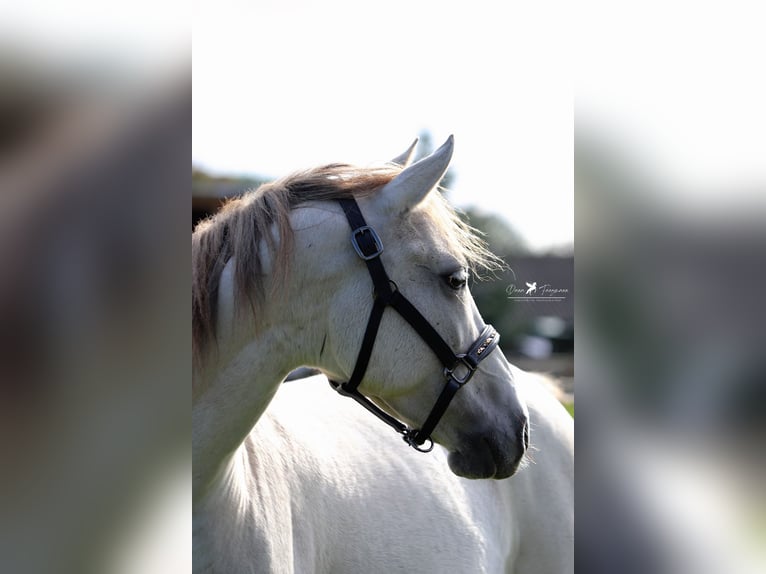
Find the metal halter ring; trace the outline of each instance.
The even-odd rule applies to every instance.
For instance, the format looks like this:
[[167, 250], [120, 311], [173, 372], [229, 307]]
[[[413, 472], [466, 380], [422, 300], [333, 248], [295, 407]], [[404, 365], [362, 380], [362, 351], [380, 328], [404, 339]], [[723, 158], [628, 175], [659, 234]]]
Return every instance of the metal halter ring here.
[[[423, 453], [427, 453], [431, 451], [434, 447], [434, 443], [431, 437], [427, 437], [425, 441], [420, 445], [415, 442], [415, 437], [412, 435], [416, 435], [418, 431], [416, 430], [410, 429], [410, 431], [403, 433], [403, 441], [416, 450]], [[422, 446], [425, 444], [429, 445], [426, 447]]]
[[[460, 360], [451, 367], [444, 367], [444, 375], [447, 380], [451, 380], [461, 386], [465, 385], [469, 381], [476, 371], [476, 367], [469, 363], [466, 358], [466, 354], [460, 354], [456, 356]], [[467, 373], [462, 377], [456, 375], [455, 371], [461, 364], [467, 368]]]

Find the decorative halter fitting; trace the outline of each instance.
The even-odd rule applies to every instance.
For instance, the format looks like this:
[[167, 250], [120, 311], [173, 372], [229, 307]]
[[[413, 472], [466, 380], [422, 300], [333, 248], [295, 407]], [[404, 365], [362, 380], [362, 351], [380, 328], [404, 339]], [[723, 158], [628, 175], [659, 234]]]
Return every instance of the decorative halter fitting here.
[[[358, 255], [365, 261], [374, 285], [374, 303], [353, 371], [349, 380], [344, 383], [330, 381], [331, 386], [341, 394], [352, 398], [403, 436], [405, 442], [420, 452], [429, 452], [433, 447], [432, 433], [457, 391], [471, 380], [479, 365], [498, 346], [499, 334], [491, 325], [486, 325], [478, 338], [470, 347], [466, 353], [456, 354], [426, 319], [398, 289], [397, 285], [388, 277], [380, 258], [383, 248], [382, 242], [373, 228], [367, 225], [357, 203], [353, 198], [338, 200], [352, 229], [351, 242]], [[371, 355], [383, 313], [388, 305], [397, 311], [424, 340], [444, 366], [445, 386], [426, 420], [420, 429], [413, 429], [388, 414], [359, 392], [358, 388], [365, 374]], [[431, 443], [426, 447], [421, 446], [427, 441]]]

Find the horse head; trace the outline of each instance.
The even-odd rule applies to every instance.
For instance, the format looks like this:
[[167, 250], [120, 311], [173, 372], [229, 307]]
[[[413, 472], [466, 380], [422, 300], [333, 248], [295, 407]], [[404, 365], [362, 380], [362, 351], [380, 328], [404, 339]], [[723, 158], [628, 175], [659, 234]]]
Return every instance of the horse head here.
[[[462, 222], [437, 188], [449, 165], [453, 150], [452, 137], [432, 154], [409, 166], [413, 146], [394, 161], [401, 166], [385, 185], [371, 193], [358, 194], [354, 202], [374, 236], [366, 253], [357, 244], [366, 231], [350, 233], [350, 216], [335, 202], [321, 203], [322, 219], [317, 223], [316, 205], [305, 204], [306, 209], [297, 209], [293, 222], [297, 245], [311, 248], [296, 249], [295, 269], [300, 270], [303, 301], [322, 301], [323, 313], [314, 315], [324, 325], [321, 350], [313, 362], [333, 380], [348, 381], [359, 367], [361, 342], [368, 336], [376, 299], [404, 298], [422, 319], [412, 320], [401, 309], [380, 311], [372, 345], [357, 391], [390, 416], [418, 429], [442, 399], [446, 385], [459, 381], [459, 388], [429, 436], [449, 451], [449, 466], [456, 475], [472, 478], [506, 478], [517, 470], [527, 447], [529, 429], [527, 408], [515, 388], [511, 368], [499, 348], [474, 365], [455, 367], [464, 371], [455, 374], [416, 323], [425, 321], [448, 348], [465, 363], [463, 356], [470, 348], [475, 357], [496, 347], [496, 333], [486, 326], [468, 289], [472, 268], [496, 261], [472, 229]], [[391, 291], [377, 283], [366, 259], [378, 258]]]

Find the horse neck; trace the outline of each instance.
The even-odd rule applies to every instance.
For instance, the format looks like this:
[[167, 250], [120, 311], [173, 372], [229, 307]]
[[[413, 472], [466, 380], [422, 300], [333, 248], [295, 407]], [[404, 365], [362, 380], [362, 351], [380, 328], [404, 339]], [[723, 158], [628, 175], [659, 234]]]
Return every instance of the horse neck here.
[[305, 296], [299, 286], [287, 286], [280, 301], [259, 312], [257, 319], [249, 311], [235, 314], [230, 262], [222, 275], [219, 296], [219, 348], [214, 360], [199, 373], [195, 382], [202, 390], [195, 395], [193, 402], [193, 445], [195, 498], [204, 493], [211, 483], [224, 472], [231, 457], [265, 411], [286, 375], [293, 369], [304, 364], [316, 364], [310, 350], [320, 350], [322, 339], [322, 310], [317, 300]]

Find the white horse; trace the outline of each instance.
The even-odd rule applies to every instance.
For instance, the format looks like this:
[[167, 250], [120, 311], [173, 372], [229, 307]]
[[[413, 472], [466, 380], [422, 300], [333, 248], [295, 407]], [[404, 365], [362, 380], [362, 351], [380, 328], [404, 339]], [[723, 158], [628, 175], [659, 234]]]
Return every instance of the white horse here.
[[[193, 392], [194, 518], [195, 570], [214, 572], [287, 572], [322, 571], [322, 563], [288, 531], [271, 530], [272, 525], [284, 524], [282, 490], [264, 471], [272, 462], [270, 444], [257, 433], [266, 431], [268, 419], [253, 428], [274, 396], [283, 377], [297, 365], [314, 365], [335, 380], [349, 380], [373, 302], [368, 272], [349, 245], [349, 228], [336, 199], [355, 196], [368, 221], [387, 245], [380, 257], [391, 277], [452, 349], [483, 352], [476, 339], [483, 323], [466, 288], [466, 267], [491, 264], [494, 260], [433, 189], [446, 171], [452, 152], [452, 138], [435, 153], [411, 166], [362, 170], [338, 164], [294, 175], [227, 204], [218, 216], [200, 225], [193, 235], [193, 315], [195, 364]], [[430, 436], [449, 451], [447, 464], [455, 473], [469, 477], [507, 478], [517, 470], [527, 444], [527, 410], [517, 395], [510, 367], [500, 352], [489, 354], [478, 366], [475, 377], [457, 394]], [[419, 335], [394, 312], [384, 313], [361, 390], [387, 412], [416, 428], [426, 418], [444, 389], [443, 366]]]

